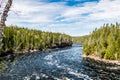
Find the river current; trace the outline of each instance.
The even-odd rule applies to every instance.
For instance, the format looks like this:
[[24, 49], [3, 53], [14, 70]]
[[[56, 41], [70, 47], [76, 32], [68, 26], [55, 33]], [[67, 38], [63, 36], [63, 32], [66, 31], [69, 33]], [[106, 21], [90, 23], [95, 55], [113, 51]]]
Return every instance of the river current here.
[[0, 80], [120, 80], [120, 74], [100, 69], [94, 68], [94, 66], [91, 67], [86, 60], [82, 58], [82, 46], [79, 44], [73, 44], [73, 46], [68, 48], [61, 49], [57, 49], [49, 51], [39, 52], [31, 54], [26, 54], [21, 57], [17, 58], [14, 64], [9, 66], [10, 67], [1, 74], [0, 75]]

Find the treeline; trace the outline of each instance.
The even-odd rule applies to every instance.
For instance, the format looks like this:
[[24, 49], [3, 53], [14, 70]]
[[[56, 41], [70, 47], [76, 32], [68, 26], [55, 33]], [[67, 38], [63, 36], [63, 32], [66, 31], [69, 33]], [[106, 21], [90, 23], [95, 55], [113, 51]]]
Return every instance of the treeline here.
[[5, 27], [4, 30], [2, 45], [0, 49], [0, 53], [10, 51], [14, 52], [21, 51], [39, 50], [41, 51], [44, 50], [51, 48], [62, 47], [67, 46], [71, 46], [72, 44], [71, 37], [69, 35], [57, 33], [47, 32], [45, 32], [37, 30], [30, 30], [26, 28], [19, 28], [16, 26], [8, 26], [10, 27]]
[[72, 37], [73, 42], [78, 43], [79, 43], [83, 44], [85, 39], [86, 39], [90, 36], [88, 35], [84, 35], [86, 36], [82, 36]]
[[118, 23], [114, 24], [107, 24], [103, 25], [100, 29], [95, 29], [89, 36], [85, 38], [84, 36], [83, 39], [85, 40], [82, 40], [83, 42], [84, 47], [83, 48], [84, 54], [88, 55], [92, 55], [97, 56], [101, 58], [116, 60], [120, 60], [120, 24]]

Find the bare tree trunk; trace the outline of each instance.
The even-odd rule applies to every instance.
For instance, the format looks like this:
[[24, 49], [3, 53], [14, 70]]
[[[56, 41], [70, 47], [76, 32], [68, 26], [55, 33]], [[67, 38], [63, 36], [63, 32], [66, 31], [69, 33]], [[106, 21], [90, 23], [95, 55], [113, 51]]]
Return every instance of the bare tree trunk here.
[[1, 0], [0, 3], [0, 8], [2, 6], [3, 0]]
[[14, 0], [8, 0], [3, 11], [2, 16], [1, 14], [0, 27], [0, 47], [1, 45], [3, 36], [3, 32], [5, 24], [6, 18], [7, 20], [8, 13], [12, 4], [12, 1]]

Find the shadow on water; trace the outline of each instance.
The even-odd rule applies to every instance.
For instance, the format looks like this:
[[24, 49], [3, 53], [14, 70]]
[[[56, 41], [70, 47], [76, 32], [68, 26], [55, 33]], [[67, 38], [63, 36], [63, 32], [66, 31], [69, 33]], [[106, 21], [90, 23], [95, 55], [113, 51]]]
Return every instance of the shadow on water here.
[[78, 44], [74, 44], [72, 47], [61, 49], [57, 49], [49, 51], [40, 52], [32, 54], [28, 54], [24, 55], [21, 57], [17, 58], [15, 64], [12, 65], [0, 75], [0, 80], [120, 80], [120, 73], [113, 71], [112, 71], [108, 69], [104, 68], [105, 67], [103, 66], [108, 67], [106, 66], [111, 67], [110, 65], [105, 66], [107, 65], [102, 64], [102, 66], [93, 61], [88, 59], [82, 58], [82, 45]]

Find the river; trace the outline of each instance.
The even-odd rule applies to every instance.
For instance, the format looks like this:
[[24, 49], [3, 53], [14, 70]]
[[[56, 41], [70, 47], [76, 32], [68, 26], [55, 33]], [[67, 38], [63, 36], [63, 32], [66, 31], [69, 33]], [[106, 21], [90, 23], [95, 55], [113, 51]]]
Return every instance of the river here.
[[12, 65], [6, 70], [1, 74], [0, 75], [0, 80], [120, 80], [120, 74], [102, 70], [102, 69], [93, 68], [94, 66], [93, 67], [89, 66], [88, 62], [84, 59], [82, 57], [82, 46], [79, 44], [73, 44], [73, 46], [68, 48], [61, 49], [57, 49], [49, 51], [39, 52], [32, 54], [28, 54], [24, 55], [21, 57], [17, 58], [14, 64]]

